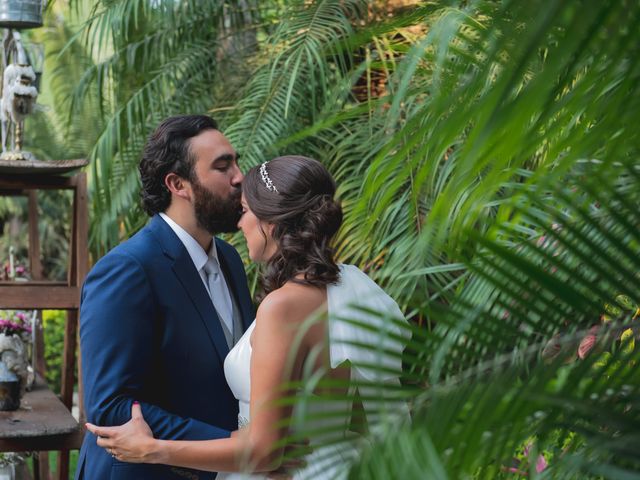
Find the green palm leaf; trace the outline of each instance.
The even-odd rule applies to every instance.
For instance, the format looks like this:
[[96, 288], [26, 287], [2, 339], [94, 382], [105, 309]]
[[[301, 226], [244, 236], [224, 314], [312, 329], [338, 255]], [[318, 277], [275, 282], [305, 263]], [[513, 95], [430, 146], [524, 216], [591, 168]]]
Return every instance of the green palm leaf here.
[[[412, 422], [392, 415], [365, 429], [354, 412], [354, 426], [366, 432], [350, 476], [357, 478], [511, 478], [519, 472], [543, 478], [638, 478], [638, 349], [619, 337], [622, 329], [638, 336], [638, 320], [627, 306], [639, 304], [638, 168], [640, 109], [640, 6], [628, 0], [546, 2], [534, 1], [419, 2], [380, 21], [374, 16], [375, 2], [339, 1], [250, 3], [227, 2], [231, 13], [218, 2], [124, 1], [98, 1], [70, 50], [83, 40], [92, 56], [73, 100], [77, 109], [96, 91], [102, 116], [91, 151], [94, 249], [101, 253], [145, 222], [137, 203], [136, 163], [146, 135], [165, 115], [206, 110], [222, 116], [224, 130], [249, 167], [280, 153], [304, 154], [321, 159], [337, 178], [345, 219], [335, 244], [338, 260], [359, 265], [390, 292], [414, 322], [404, 354], [403, 387], [361, 383], [356, 401], [384, 399], [383, 405], [411, 404]], [[339, 390], [327, 398], [313, 394], [324, 382], [311, 368], [296, 386], [302, 393], [286, 401], [298, 405], [355, 400]], [[327, 443], [341, 441], [343, 408], [337, 407], [309, 423]], [[598, 325], [591, 353], [578, 359], [578, 348]], [[540, 453], [550, 466], [536, 472]], [[297, 426], [306, 424], [303, 413], [290, 420]], [[382, 348], [378, 354], [393, 357], [393, 350]], [[253, 287], [258, 270], [249, 265]], [[237, 235], [231, 240], [245, 251]], [[243, 38], [237, 45], [226, 38]]]

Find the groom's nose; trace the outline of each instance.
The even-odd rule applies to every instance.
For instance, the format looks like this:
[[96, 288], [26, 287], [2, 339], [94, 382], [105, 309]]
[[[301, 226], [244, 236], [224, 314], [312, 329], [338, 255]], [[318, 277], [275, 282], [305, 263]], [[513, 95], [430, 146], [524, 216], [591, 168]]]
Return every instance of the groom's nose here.
[[232, 168], [234, 169], [231, 179], [231, 184], [234, 186], [240, 186], [244, 178], [244, 176], [237, 163], [234, 163]]

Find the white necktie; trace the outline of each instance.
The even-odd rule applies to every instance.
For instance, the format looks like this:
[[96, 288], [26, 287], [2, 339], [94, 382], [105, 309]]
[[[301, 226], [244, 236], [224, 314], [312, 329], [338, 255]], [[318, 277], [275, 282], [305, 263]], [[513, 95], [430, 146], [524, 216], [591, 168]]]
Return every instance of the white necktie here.
[[229, 292], [218, 265], [214, 259], [210, 258], [203, 268], [207, 279], [209, 293], [219, 317], [228, 329], [233, 337], [232, 303]]

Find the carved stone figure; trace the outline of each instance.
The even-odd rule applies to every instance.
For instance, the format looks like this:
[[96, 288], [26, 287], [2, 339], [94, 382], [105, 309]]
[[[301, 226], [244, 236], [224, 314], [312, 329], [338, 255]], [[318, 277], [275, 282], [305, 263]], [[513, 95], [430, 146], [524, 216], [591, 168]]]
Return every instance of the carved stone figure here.
[[5, 33], [3, 45], [3, 70], [2, 93], [0, 101], [0, 117], [2, 133], [2, 152], [0, 159], [7, 160], [34, 160], [33, 155], [28, 152], [22, 151], [23, 125], [25, 117], [34, 111], [38, 92], [35, 86], [36, 75], [28, 60], [28, 57], [23, 47], [19, 32], [8, 29]]

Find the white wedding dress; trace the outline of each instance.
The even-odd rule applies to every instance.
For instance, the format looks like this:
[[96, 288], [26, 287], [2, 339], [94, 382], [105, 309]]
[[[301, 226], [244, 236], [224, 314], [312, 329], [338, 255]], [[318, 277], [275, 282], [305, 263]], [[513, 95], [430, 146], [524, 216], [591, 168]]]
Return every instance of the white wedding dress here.
[[[331, 368], [335, 368], [347, 360], [351, 362], [351, 379], [357, 382], [378, 381], [399, 383], [398, 377], [401, 370], [401, 355], [407, 330], [400, 327], [390, 319], [404, 320], [402, 313], [394, 300], [357, 267], [350, 265], [340, 265], [340, 282], [327, 287], [329, 349]], [[295, 429], [305, 432], [324, 427], [332, 427], [331, 443], [320, 433], [309, 439], [312, 453], [305, 457], [306, 467], [294, 473], [294, 479], [309, 479], [324, 480], [346, 478], [348, 468], [358, 453], [356, 435], [348, 430], [352, 405], [352, 401], [309, 401], [296, 404], [293, 414]], [[228, 354], [225, 360], [224, 367], [226, 379], [234, 395], [239, 401], [239, 428], [246, 426], [250, 420], [250, 375], [251, 349], [250, 338], [255, 326], [255, 321]], [[381, 410], [393, 411], [395, 416], [409, 417], [404, 404], [391, 403], [386, 407], [377, 392], [368, 391], [366, 397], [378, 397], [377, 401], [362, 401], [370, 428], [380, 418]], [[253, 480], [266, 479], [266, 475], [220, 472], [217, 478], [221, 480]], [[386, 366], [384, 372], [379, 368], [368, 369], [365, 365]], [[342, 431], [342, 440], [335, 441], [335, 431]], [[356, 326], [353, 322], [375, 328], [362, 329]], [[376, 348], [363, 349], [354, 344], [375, 346]], [[317, 419], [311, 425], [307, 419], [308, 414]], [[318, 420], [324, 414], [324, 420]]]

